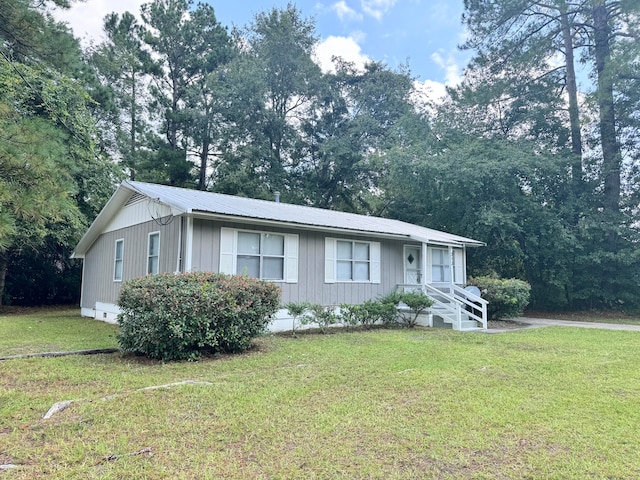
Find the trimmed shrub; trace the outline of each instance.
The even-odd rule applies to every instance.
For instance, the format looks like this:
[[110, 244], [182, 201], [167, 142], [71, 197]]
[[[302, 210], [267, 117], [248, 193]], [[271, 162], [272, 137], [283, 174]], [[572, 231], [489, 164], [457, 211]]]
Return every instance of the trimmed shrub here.
[[387, 326], [392, 325], [398, 322], [398, 311], [397, 304], [388, 296], [364, 302], [365, 309], [371, 323], [371, 325], [380, 324]]
[[410, 310], [410, 315], [402, 315], [402, 321], [407, 327], [412, 328], [416, 326], [418, 321], [418, 316], [434, 304], [433, 300], [421, 291], [415, 291], [413, 292], [405, 292], [400, 294], [399, 298], [400, 302], [405, 304]]
[[280, 289], [274, 284], [244, 276], [233, 276], [202, 272], [175, 275], [171, 274], [154, 275], [132, 280], [123, 284], [118, 304], [123, 312], [118, 316], [119, 330], [118, 341], [122, 350], [162, 360], [195, 360], [204, 352], [239, 352], [249, 348], [252, 339], [265, 331], [271, 317], [277, 310], [279, 305]]
[[361, 325], [367, 328], [370, 328], [377, 324], [390, 325], [397, 321], [398, 311], [395, 304], [387, 299], [387, 297], [383, 297], [376, 300], [367, 300], [363, 303], [354, 305], [348, 304], [344, 304], [340, 305], [340, 314], [345, 324], [352, 325]]
[[491, 277], [476, 277], [468, 279], [468, 285], [474, 285], [480, 289], [482, 298], [489, 302], [487, 309], [488, 316], [490, 320], [509, 318], [521, 316], [529, 302], [531, 286], [526, 282], [516, 279], [502, 279]]
[[288, 314], [292, 316], [292, 334], [295, 335], [296, 325], [299, 321], [299, 323], [303, 324], [305, 320], [307, 312], [310, 310], [311, 304], [307, 302], [290, 302], [284, 305], [284, 307], [287, 310]]
[[320, 329], [322, 333], [326, 333], [328, 327], [337, 323], [340, 317], [335, 313], [335, 308], [331, 306], [323, 306], [319, 304], [311, 304], [307, 306], [306, 313], [300, 317], [300, 323], [306, 325], [313, 323], [316, 323]]
[[340, 304], [340, 316], [343, 323], [350, 326], [356, 326], [360, 324], [363, 324], [366, 319], [366, 312], [364, 306], [360, 304]]
[[[392, 305], [395, 312], [393, 317], [390, 316], [388, 323], [398, 322], [407, 327], [412, 328], [416, 326], [419, 315], [433, 305], [433, 300], [421, 291], [409, 292], [394, 291], [377, 300], [380, 305]], [[407, 306], [410, 311], [410, 314], [402, 314], [398, 312], [398, 306], [402, 303]]]

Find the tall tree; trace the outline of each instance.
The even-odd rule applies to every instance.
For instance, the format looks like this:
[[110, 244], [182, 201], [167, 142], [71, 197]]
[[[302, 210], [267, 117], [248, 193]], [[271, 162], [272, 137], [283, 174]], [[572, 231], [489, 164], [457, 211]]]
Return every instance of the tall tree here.
[[[629, 40], [638, 38], [640, 30], [640, 8], [636, 2], [621, 2], [606, 0], [593, 0], [575, 3], [564, 0], [503, 0], [492, 2], [485, 0], [466, 0], [464, 20], [470, 30], [470, 39], [465, 46], [477, 50], [477, 55], [472, 67], [485, 66], [494, 77], [514, 79], [508, 72], [524, 71], [534, 80], [561, 70], [561, 82], [556, 87], [557, 94], [568, 93], [566, 108], [569, 114], [567, 125], [570, 131], [571, 163], [575, 189], [579, 195], [582, 188], [578, 182], [579, 159], [583, 152], [581, 135], [575, 65], [576, 53], [592, 69], [597, 110], [599, 114], [598, 127], [600, 132], [599, 145], [601, 152], [600, 179], [603, 191], [602, 206], [609, 215], [613, 233], [620, 209], [623, 154], [616, 126], [626, 124], [628, 120], [615, 113], [621, 79], [621, 63], [614, 57], [621, 56], [623, 51], [634, 50], [638, 54], [637, 43]], [[558, 53], [563, 62], [557, 67]]]
[[313, 107], [322, 77], [320, 69], [311, 57], [318, 40], [313, 21], [305, 18], [297, 8], [290, 4], [284, 9], [274, 9], [256, 15], [253, 22], [242, 35], [248, 44], [231, 67], [227, 81], [229, 92], [235, 100], [227, 114], [229, 120], [228, 141], [229, 149], [219, 173], [219, 190], [269, 197], [278, 189], [286, 199], [291, 189], [287, 180], [298, 165], [296, 149], [299, 145], [299, 123]]
[[[78, 42], [66, 26], [54, 21], [46, 9], [50, 5], [66, 6], [69, 2], [58, 0], [47, 2], [24, 0], [5, 0], [0, 7], [0, 171], [0, 298], [4, 298], [5, 279], [8, 285], [15, 285], [15, 279], [22, 276], [23, 260], [38, 258], [41, 263], [32, 265], [34, 273], [48, 270], [62, 272], [61, 266], [69, 264], [67, 257], [85, 226], [98, 212], [110, 194], [117, 173], [109, 161], [97, 154], [95, 124], [88, 106], [94, 102], [81, 85], [87, 80]], [[28, 289], [45, 288], [32, 282]]]
[[[637, 280], [637, 204], [631, 201], [637, 188], [630, 181], [631, 159], [637, 158], [634, 128], [638, 102], [633, 87], [639, 50], [635, 43], [639, 18], [637, 2], [592, 1], [577, 3], [560, 0], [466, 0], [465, 21], [471, 32], [466, 47], [477, 51], [461, 86], [451, 91], [451, 101], [441, 107], [432, 130], [436, 133], [423, 158], [403, 157], [392, 172], [394, 200], [390, 205], [398, 214], [413, 215], [421, 223], [480, 238], [500, 248], [495, 252], [490, 248], [471, 256], [471, 265], [479, 271], [496, 270], [499, 274], [520, 276], [532, 282], [534, 306], [562, 308], [605, 307], [640, 304], [633, 285]], [[593, 104], [578, 87], [576, 68], [578, 57], [593, 73]], [[598, 113], [595, 124], [584, 123], [593, 107]], [[407, 189], [415, 178], [421, 182]], [[602, 15], [597, 26], [597, 11]], [[423, 218], [425, 205], [429, 214]]]
[[72, 3], [67, 0], [0, 0], [0, 38], [2, 42], [1, 50], [3, 54], [10, 56], [13, 60], [21, 63], [30, 64], [41, 62], [51, 67], [67, 72], [81, 68], [81, 57], [78, 43], [71, 34], [67, 26], [53, 19], [48, 10], [51, 6], [66, 8]]
[[[576, 17], [580, 14], [580, 6], [563, 0], [545, 0], [538, 2], [527, 0], [508, 0], [493, 2], [482, 0], [465, 0], [465, 13], [462, 19], [470, 31], [469, 39], [463, 47], [477, 51], [471, 68], [485, 69], [481, 82], [486, 81], [487, 75], [497, 77], [500, 85], [516, 87], [506, 89], [507, 95], [502, 97], [510, 109], [512, 103], [523, 121], [523, 109], [530, 113], [532, 104], [522, 105], [535, 95], [540, 95], [541, 90], [548, 90], [547, 100], [552, 100], [551, 108], [546, 108], [545, 117], [550, 118], [556, 117], [564, 123], [560, 130], [556, 124], [556, 148], [570, 147], [569, 163], [573, 180], [574, 194], [581, 195], [583, 178], [582, 163], [583, 143], [582, 138], [575, 65], [575, 52], [588, 45], [588, 35], [577, 23]], [[569, 139], [563, 134], [562, 130], [569, 130]], [[564, 103], [563, 95], [566, 91], [568, 105]], [[564, 112], [568, 112], [568, 123], [564, 118]]]
[[221, 94], [221, 77], [226, 66], [237, 53], [225, 28], [217, 21], [213, 8], [207, 5], [201, 4], [192, 14], [192, 20], [197, 28], [204, 28], [207, 33], [206, 45], [200, 57], [201, 64], [199, 71], [187, 88], [185, 102], [185, 107], [187, 118], [186, 134], [189, 138], [190, 152], [198, 158], [199, 166], [198, 189], [203, 190], [207, 188], [208, 171], [211, 164], [209, 156], [220, 151], [221, 130], [220, 125], [224, 120], [223, 113], [224, 105], [230, 100]]
[[141, 141], [150, 130], [146, 117], [145, 105], [148, 100], [146, 93], [149, 80], [148, 76], [153, 69], [153, 63], [148, 52], [143, 49], [141, 39], [143, 31], [133, 14], [125, 12], [121, 15], [113, 12], [104, 18], [104, 31], [107, 39], [92, 52], [89, 61], [95, 68], [100, 78], [110, 91], [112, 100], [116, 106], [111, 125], [102, 125], [105, 129], [111, 126], [114, 130], [116, 153], [121, 159], [122, 166], [127, 169], [131, 180], [135, 180], [140, 160]]
[[406, 122], [416, 113], [409, 100], [413, 90], [413, 81], [408, 72], [393, 72], [381, 63], [369, 62], [361, 71], [349, 62], [338, 61], [337, 73], [325, 75], [323, 87], [311, 113], [302, 122], [301, 130], [303, 145], [298, 151], [301, 156], [298, 173], [302, 201], [322, 207], [368, 213], [372, 212], [382, 178], [393, 160], [387, 153], [406, 139]]
[[[154, 100], [150, 105], [150, 112], [159, 112], [165, 139], [155, 145], [157, 153], [155, 164], [164, 164], [164, 168], [169, 174], [166, 183], [187, 185], [192, 183], [194, 163], [187, 157], [187, 150], [195, 144], [199, 145], [201, 189], [204, 185], [211, 140], [211, 130], [207, 115], [201, 112], [209, 107], [212, 93], [206, 89], [212, 83], [207, 77], [230, 57], [230, 45], [226, 29], [218, 23], [212, 7], [200, 3], [192, 10], [192, 0], [161, 0], [142, 5], [142, 16], [146, 30], [144, 41], [150, 50], [152, 57], [157, 59], [159, 68], [154, 75], [154, 85], [151, 90]], [[192, 103], [197, 100], [202, 104], [197, 107]], [[199, 119], [193, 116], [197, 109]], [[194, 121], [201, 126], [194, 128]]]

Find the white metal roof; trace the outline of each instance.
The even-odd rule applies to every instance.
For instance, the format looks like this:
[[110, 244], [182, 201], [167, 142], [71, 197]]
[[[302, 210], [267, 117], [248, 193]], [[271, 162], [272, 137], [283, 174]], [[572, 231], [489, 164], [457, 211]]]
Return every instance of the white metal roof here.
[[117, 211], [134, 193], [138, 193], [170, 207], [175, 215], [183, 214], [192, 215], [212, 215], [236, 220], [257, 221], [308, 228], [360, 233], [369, 235], [403, 237], [421, 242], [459, 246], [483, 246], [483, 242], [396, 220], [284, 203], [254, 199], [134, 181], [124, 181], [117, 190], [76, 247], [73, 256], [82, 257]]

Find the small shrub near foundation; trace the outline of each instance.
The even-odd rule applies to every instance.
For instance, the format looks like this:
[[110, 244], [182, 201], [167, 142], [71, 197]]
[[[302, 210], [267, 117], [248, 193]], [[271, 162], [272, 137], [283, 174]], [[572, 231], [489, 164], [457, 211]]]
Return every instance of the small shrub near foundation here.
[[317, 324], [323, 334], [327, 332], [327, 328], [338, 323], [340, 317], [335, 311], [335, 307], [329, 306], [325, 306], [318, 304], [308, 304], [306, 311], [300, 318], [300, 321], [302, 325]]
[[118, 340], [121, 350], [163, 360], [195, 360], [204, 352], [218, 352], [229, 353], [243, 351], [250, 347], [252, 339], [265, 331], [271, 317], [279, 309], [280, 289], [273, 284], [244, 276], [234, 276], [210, 273], [188, 273], [175, 275], [171, 274], [156, 275], [135, 279], [124, 284], [120, 294], [119, 303], [122, 313], [117, 317], [120, 328]]

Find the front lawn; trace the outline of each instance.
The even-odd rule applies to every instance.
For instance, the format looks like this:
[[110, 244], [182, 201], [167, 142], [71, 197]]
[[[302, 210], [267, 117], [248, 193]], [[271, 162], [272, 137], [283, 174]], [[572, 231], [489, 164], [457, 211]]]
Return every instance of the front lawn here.
[[[442, 329], [379, 330], [322, 335], [264, 336], [248, 354], [206, 359], [196, 363], [164, 364], [118, 354], [0, 361], [0, 463], [18, 464], [6, 478], [129, 478], [317, 479], [342, 478], [417, 479], [516, 478], [640, 478], [640, 375], [636, 356], [640, 348], [640, 332], [610, 331], [559, 327], [514, 331], [502, 334], [462, 333]], [[79, 400], [47, 420], [41, 419], [52, 404], [64, 400]], [[75, 322], [79, 331], [104, 328], [103, 323], [71, 317], [66, 321]], [[185, 381], [207, 382], [147, 390], [141, 388]], [[8, 324], [27, 320], [2, 316], [0, 326], [6, 333]], [[54, 329], [42, 329], [50, 337], [41, 341], [43, 345], [56, 344]], [[103, 344], [81, 346], [109, 346], [112, 330], [105, 329]], [[18, 343], [10, 343], [13, 352], [19, 349]], [[8, 352], [0, 345], [0, 356]]]
[[115, 335], [118, 328], [114, 325], [101, 322], [88, 320], [79, 316], [79, 308], [73, 309], [51, 308], [53, 309], [22, 309], [27, 313], [17, 314], [0, 313], [0, 357], [15, 355], [48, 352], [117, 347]]

